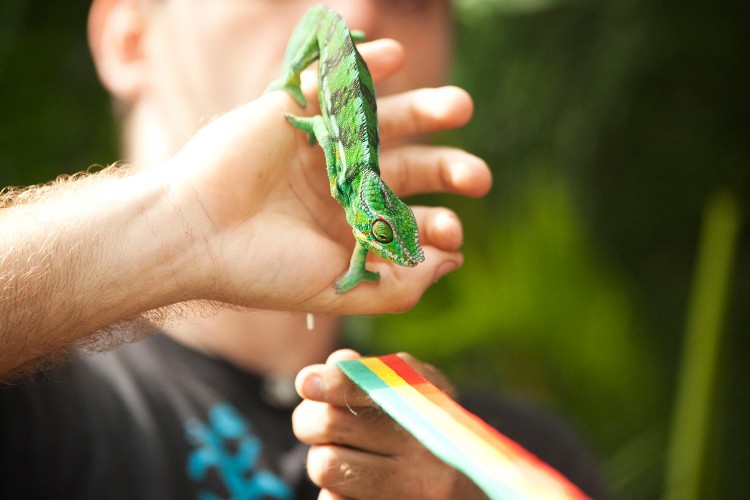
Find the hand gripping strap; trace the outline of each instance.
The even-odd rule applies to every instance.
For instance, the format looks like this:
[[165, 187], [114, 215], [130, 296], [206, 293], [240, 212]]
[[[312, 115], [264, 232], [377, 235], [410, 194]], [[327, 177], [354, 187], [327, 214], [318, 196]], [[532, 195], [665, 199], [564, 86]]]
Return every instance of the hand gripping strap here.
[[559, 473], [517, 444], [462, 407], [447, 395], [420, 375], [397, 355], [384, 356], [341, 361], [336, 365], [388, 414], [441, 460], [462, 472], [478, 485], [491, 499], [584, 499], [588, 497]]

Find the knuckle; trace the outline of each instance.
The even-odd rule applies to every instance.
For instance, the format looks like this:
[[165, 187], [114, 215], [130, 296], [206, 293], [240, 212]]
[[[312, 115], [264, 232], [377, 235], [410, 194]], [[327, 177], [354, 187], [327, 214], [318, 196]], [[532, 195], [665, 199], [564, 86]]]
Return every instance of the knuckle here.
[[329, 406], [321, 419], [320, 424], [321, 432], [333, 442], [340, 442], [345, 440], [349, 430], [349, 424], [346, 417], [343, 413], [342, 409], [337, 407]]

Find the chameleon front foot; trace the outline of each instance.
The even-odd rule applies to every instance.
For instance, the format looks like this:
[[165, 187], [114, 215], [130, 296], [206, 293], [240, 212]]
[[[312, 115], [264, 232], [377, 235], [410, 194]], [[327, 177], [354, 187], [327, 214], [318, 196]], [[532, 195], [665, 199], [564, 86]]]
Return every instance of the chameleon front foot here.
[[267, 87], [264, 93], [266, 93], [277, 90], [282, 90], [288, 92], [301, 107], [305, 108], [307, 104], [306, 98], [305, 97], [301, 90], [299, 76], [286, 79], [280, 79], [273, 82]]
[[363, 269], [352, 270], [350, 269], [342, 279], [336, 282], [334, 286], [337, 293], [344, 293], [350, 290], [363, 281], [374, 282], [378, 281], [380, 276], [378, 272], [374, 272]]
[[336, 282], [334, 286], [337, 293], [343, 293], [350, 290], [363, 281], [375, 282], [379, 280], [379, 273], [370, 271], [365, 268], [366, 258], [368, 250], [358, 242], [357, 242], [350, 261], [350, 265], [348, 271], [342, 279]]

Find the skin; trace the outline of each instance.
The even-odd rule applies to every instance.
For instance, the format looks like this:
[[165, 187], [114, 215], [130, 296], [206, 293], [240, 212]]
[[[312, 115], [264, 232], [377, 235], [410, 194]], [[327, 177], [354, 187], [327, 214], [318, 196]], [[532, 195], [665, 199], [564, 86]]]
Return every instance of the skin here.
[[[446, 466], [388, 417], [356, 386], [335, 366], [338, 361], [357, 358], [359, 354], [350, 350], [339, 350], [330, 355], [325, 363], [305, 367], [296, 378], [297, 391], [305, 398], [293, 413], [293, 425], [296, 437], [311, 447], [308, 457], [308, 473], [313, 481], [325, 489], [319, 498], [420, 498], [431, 499], [454, 498], [470, 499], [487, 498], [465, 476]], [[453, 390], [449, 383], [435, 368], [420, 362], [408, 354], [398, 354], [426, 378], [450, 394]]]
[[[414, 207], [426, 260], [411, 270], [373, 258], [367, 265], [382, 276], [377, 285], [361, 286], [341, 296], [329, 285], [345, 272], [354, 242], [339, 205], [330, 198], [322, 154], [284, 120], [283, 114], [315, 115], [315, 76], [303, 77], [303, 91], [311, 104], [304, 111], [283, 91], [260, 97], [265, 86], [279, 74], [286, 42], [297, 19], [316, 1], [194, 0], [94, 0], [88, 34], [101, 81], [128, 112], [123, 124], [124, 156], [137, 167], [125, 175], [107, 172], [32, 193], [24, 205], [12, 196], [0, 213], [1, 238], [0, 311], [0, 365], [7, 374], [20, 366], [91, 338], [91, 332], [130, 318], [154, 319], [154, 309], [185, 301], [219, 301], [252, 308], [252, 312], [239, 309], [183, 309], [163, 328], [178, 341], [257, 373], [292, 378], [301, 368], [324, 359], [337, 345], [338, 315], [395, 312], [408, 310], [437, 279], [463, 264], [461, 223], [454, 213], [442, 207]], [[371, 41], [387, 35], [401, 41], [377, 40], [360, 46], [378, 87], [382, 177], [399, 197], [419, 193], [448, 192], [479, 197], [488, 191], [492, 180], [484, 161], [459, 149], [415, 144], [418, 136], [465, 125], [474, 110], [470, 96], [456, 87], [437, 87], [449, 67], [450, 30], [446, 3], [441, 1], [343, 0], [326, 2], [341, 13], [353, 29], [364, 30]], [[335, 431], [344, 421], [318, 431], [309, 457], [307, 470], [322, 489], [321, 497], [345, 495], [368, 498], [378, 486], [360, 481], [332, 483], [316, 472], [348, 459], [346, 444], [357, 451], [357, 469], [383, 464], [383, 450]], [[451, 484], [463, 484], [462, 476], [413, 444], [388, 451], [432, 477], [451, 478]], [[344, 384], [330, 384], [324, 396], [301, 395], [332, 410], [341, 407]], [[405, 478], [391, 482], [400, 497], [420, 496], [428, 485]], [[319, 314], [315, 332], [304, 331], [306, 312]], [[378, 428], [400, 435], [399, 430], [383, 422]]]

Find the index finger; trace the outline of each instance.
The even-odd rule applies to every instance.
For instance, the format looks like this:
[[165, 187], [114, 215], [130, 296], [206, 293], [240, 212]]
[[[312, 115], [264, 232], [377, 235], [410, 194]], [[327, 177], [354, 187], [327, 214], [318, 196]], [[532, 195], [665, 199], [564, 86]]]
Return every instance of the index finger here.
[[378, 115], [380, 136], [381, 140], [385, 145], [415, 136], [419, 136], [443, 130], [458, 128], [467, 124], [473, 115], [474, 105], [471, 96], [464, 89], [454, 86], [446, 86], [435, 88], [422, 88], [384, 97], [378, 101]]
[[[360, 354], [348, 349], [343, 349], [333, 353], [324, 364], [312, 365], [301, 370], [296, 379], [295, 384], [299, 395], [306, 399], [327, 403], [332, 405], [351, 409], [378, 406], [366, 393], [349, 379], [336, 365], [339, 361], [361, 358]], [[445, 392], [451, 397], [455, 397], [455, 388], [442, 373], [431, 365], [420, 361], [407, 353], [398, 353], [397, 355], [439, 389]]]
[[295, 384], [298, 394], [305, 399], [322, 402], [341, 407], [347, 407], [351, 409], [377, 406], [374, 402], [335, 365], [339, 360], [359, 358], [359, 354], [347, 349], [337, 351], [330, 356], [325, 364], [312, 365], [302, 369], [296, 377]]
[[[374, 83], [379, 82], [394, 74], [403, 67], [405, 60], [405, 52], [402, 44], [392, 39], [380, 39], [369, 42], [360, 43], [356, 47], [366, 63]], [[309, 101], [315, 101], [318, 83], [317, 64], [303, 71], [301, 75], [303, 92]]]

